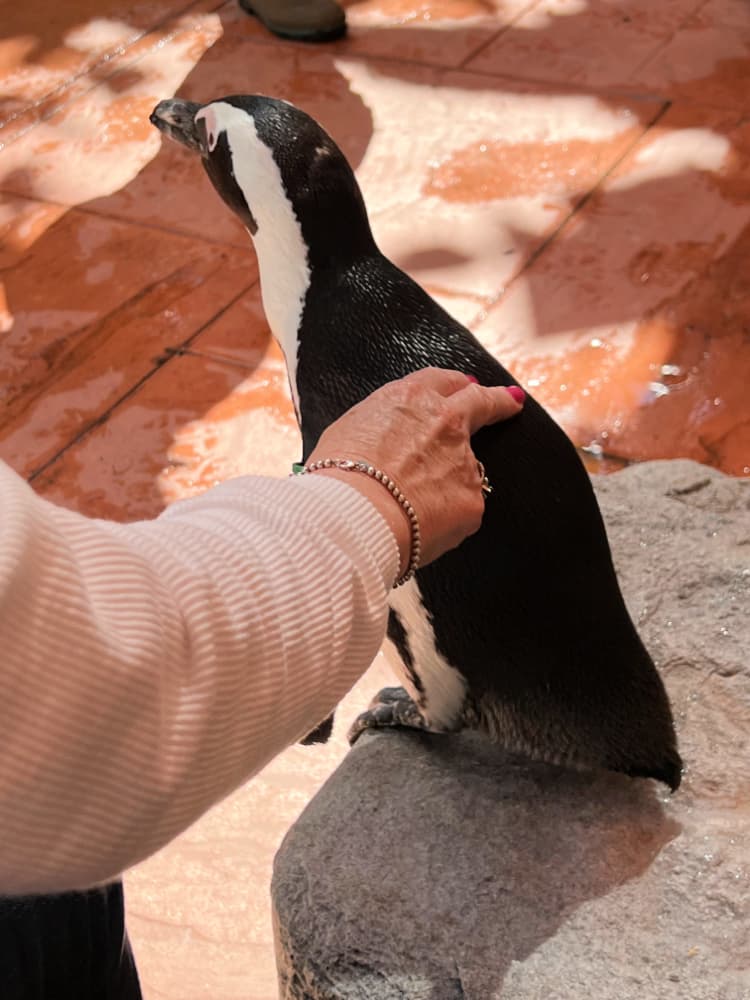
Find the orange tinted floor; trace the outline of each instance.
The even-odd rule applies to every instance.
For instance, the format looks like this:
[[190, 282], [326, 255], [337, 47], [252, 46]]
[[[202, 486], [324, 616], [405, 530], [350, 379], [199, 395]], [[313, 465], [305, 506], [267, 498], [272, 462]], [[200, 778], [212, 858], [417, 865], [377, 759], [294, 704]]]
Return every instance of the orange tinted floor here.
[[[381, 247], [466, 323], [556, 416], [585, 451], [590, 468], [608, 470], [633, 460], [686, 455], [738, 475], [750, 475], [750, 11], [742, 0], [350, 0], [348, 39], [328, 46], [295, 45], [274, 39], [232, 2], [30, 0], [4, 5], [0, 46], [0, 454], [50, 499], [90, 514], [125, 520], [155, 515], [164, 505], [236, 472], [242, 448], [260, 473], [284, 474], [299, 450], [280, 354], [269, 338], [259, 300], [255, 259], [246, 235], [215, 196], [195, 159], [161, 140], [146, 119], [156, 101], [177, 93], [201, 102], [233, 92], [264, 92], [297, 102], [323, 121], [356, 166]], [[130, 927], [148, 998], [271, 1000], [276, 990], [267, 892], [272, 856], [284, 831], [346, 751], [341, 733], [326, 748], [293, 748], [174, 844], [128, 877]], [[339, 714], [342, 728], [368, 696], [360, 689]], [[362, 686], [371, 692], [387, 675], [380, 660]]]

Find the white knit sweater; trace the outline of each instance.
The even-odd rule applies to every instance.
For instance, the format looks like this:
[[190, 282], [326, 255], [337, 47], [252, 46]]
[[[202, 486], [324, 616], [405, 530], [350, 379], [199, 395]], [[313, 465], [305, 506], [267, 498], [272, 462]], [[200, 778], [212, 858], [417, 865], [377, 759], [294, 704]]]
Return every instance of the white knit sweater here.
[[398, 550], [390, 530], [372, 505], [346, 483], [312, 476], [288, 480], [243, 477], [218, 487], [199, 498], [175, 504], [155, 520], [124, 525], [89, 519], [44, 501], [8, 467], [0, 463], [0, 894], [66, 890], [104, 882], [158, 849], [324, 718], [370, 664], [384, 635], [387, 593], [398, 570]]

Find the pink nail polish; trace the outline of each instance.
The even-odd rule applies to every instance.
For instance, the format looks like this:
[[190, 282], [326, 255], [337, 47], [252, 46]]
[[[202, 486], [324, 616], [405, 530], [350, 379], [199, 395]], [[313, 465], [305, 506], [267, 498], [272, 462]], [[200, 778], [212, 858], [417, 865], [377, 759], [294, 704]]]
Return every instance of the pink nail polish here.
[[478, 379], [472, 375], [466, 375], [467, 380], [472, 383], [477, 384], [478, 384]]
[[526, 394], [523, 389], [517, 386], [510, 386], [505, 388], [508, 393], [517, 403], [522, 404], [526, 398]]

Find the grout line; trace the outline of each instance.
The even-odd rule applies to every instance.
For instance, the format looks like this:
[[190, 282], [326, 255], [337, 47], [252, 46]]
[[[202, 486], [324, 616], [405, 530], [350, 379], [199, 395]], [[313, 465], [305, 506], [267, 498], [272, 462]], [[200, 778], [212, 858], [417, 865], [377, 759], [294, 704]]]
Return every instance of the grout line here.
[[686, 13], [684, 17], [675, 28], [673, 32], [649, 53], [630, 73], [629, 79], [638, 73], [660, 54], [674, 39], [677, 35], [699, 12], [710, 0], [697, 0], [697, 5], [690, 13]]
[[177, 350], [183, 350], [189, 347], [206, 328], [222, 316], [244, 296], [248, 294], [255, 286], [259, 284], [259, 277], [257, 276], [226, 304], [213, 316], [197, 329], [178, 346]]
[[[169, 226], [159, 224], [93, 208], [87, 206], [88, 202], [81, 205], [70, 206], [70, 211], [76, 211], [89, 215], [126, 225], [134, 226], [188, 239], [194, 242], [200, 242], [226, 249], [238, 250], [250, 253], [253, 244], [250, 239], [247, 244], [242, 244], [215, 239], [186, 230], [182, 230]], [[0, 193], [4, 193], [1, 187]]]
[[[344, 59], [363, 64], [389, 64], [401, 67], [410, 66], [435, 72], [443, 86], [446, 75], [460, 74], [493, 83], [531, 89], [541, 89], [552, 98], [559, 96], [590, 96], [608, 100], [635, 102], [662, 102], [668, 99], [658, 93], [627, 90], [624, 85], [611, 84], [597, 85], [583, 82], [574, 84], [561, 80], [552, 80], [534, 76], [524, 77], [491, 72], [485, 69], [468, 68], [462, 63], [455, 66], [390, 55], [374, 54], [350, 51], [334, 52], [330, 53], [332, 59]], [[275, 41], [257, 37], [246, 39], [246, 45], [270, 46]], [[276, 38], [276, 42], [287, 51], [297, 51], [297, 47], [293, 44]], [[491, 40], [508, 30], [508, 26], [500, 30]]]
[[486, 312], [493, 308], [507, 293], [518, 280], [535, 262], [547, 248], [578, 215], [581, 211], [601, 189], [606, 181], [616, 169], [649, 132], [664, 116], [672, 105], [671, 101], [665, 101], [656, 114], [645, 127], [610, 165], [591, 188], [581, 196], [562, 221], [540, 244], [529, 256], [519, 270], [490, 302], [487, 308]]
[[[79, 362], [75, 360], [88, 344], [93, 344], [91, 350], [95, 352], [100, 349], [102, 342], [100, 334], [110, 328], [115, 320], [119, 323], [120, 318], [128, 315], [129, 311], [143, 303], [155, 290], [168, 285], [175, 277], [179, 277], [185, 270], [195, 264], [196, 260], [187, 257], [185, 262], [170, 272], [162, 275], [138, 288], [124, 300], [76, 331], [74, 344], [48, 373], [48, 377], [35, 385], [33, 391], [20, 392], [6, 402], [6, 410], [10, 410], [12, 421], [18, 421], [33, 406], [50, 391], [59, 380], [70, 374]], [[214, 277], [219, 268], [218, 266], [203, 276], [203, 282]], [[258, 280], [256, 272], [249, 287], [253, 286]]]
[[[320, 45], [315, 55], [320, 56], [328, 55], [332, 62], [342, 59], [365, 63], [389, 63], [400, 66], [411, 66], [423, 69], [433, 70], [437, 73], [457, 72], [462, 70], [463, 60], [454, 65], [443, 62], [434, 62], [402, 56], [373, 53], [346, 47], [346, 43], [333, 42]], [[245, 39], [244, 44], [268, 47], [276, 46], [288, 53], [300, 53], [300, 46], [307, 47], [308, 43], [297, 42], [277, 37], [267, 37], [259, 35]], [[507, 29], [507, 25], [492, 33], [490, 41]]]
[[675, 32], [665, 39], [646, 55], [631, 71], [627, 79], [630, 80], [650, 63], [658, 57], [668, 46], [672, 41], [682, 26], [681, 24], [675, 31]]
[[215, 239], [187, 230], [183, 230], [127, 216], [90, 207], [90, 203], [83, 203], [75, 205], [66, 205], [60, 202], [50, 201], [4, 188], [0, 182], [0, 194], [33, 204], [47, 205], [64, 209], [66, 214], [71, 213], [79, 213], [114, 222], [126, 226], [141, 228], [182, 238], [198, 243], [203, 243], [227, 250], [236, 250], [249, 253], [252, 247], [251, 239], [247, 244], [237, 243]]
[[[0, 123], [0, 150], [14, 143], [38, 125], [48, 120], [122, 71], [136, 65], [147, 53], [145, 52], [128, 59], [127, 52], [152, 34], [157, 32], [175, 18], [186, 16], [191, 10], [205, 5], [205, 0], [193, 0], [182, 7], [169, 13], [161, 20], [143, 30], [127, 42], [100, 54], [94, 63], [69, 77], [57, 87], [12, 114]], [[43, 113], [30, 124], [21, 130], [6, 142], [2, 142], [2, 130], [25, 115], [66, 94], [80, 81], [85, 81], [87, 77], [92, 77], [90, 86], [55, 104], [47, 113]], [[176, 26], [173, 32], [153, 42], [155, 48], [171, 41], [184, 31], [185, 27]], [[97, 80], [91, 76], [112, 62], [117, 62], [110, 73]], [[205, 12], [210, 13], [225, 5], [225, 0], [214, 0], [215, 5]]]
[[[484, 69], [454, 67], [398, 58], [391, 56], [353, 54], [346, 57], [359, 62], [395, 64], [433, 70], [439, 74], [439, 86], [457, 86], [445, 80], [446, 76], [456, 74], [494, 83], [499, 91], [504, 84], [506, 88], [541, 91], [549, 98], [585, 96], [609, 102], [670, 104], [679, 102], [686, 105], [723, 111], [729, 113], [743, 113], [743, 106], [730, 104], [709, 98], [681, 96], [674, 98], [664, 93], [637, 89], [629, 90], [627, 84], [588, 84], [584, 82], [572, 84], [562, 80], [553, 80], [535, 76], [523, 77], [490, 72]], [[653, 52], [647, 59], [653, 58]]]
[[477, 48], [471, 51], [460, 63], [457, 69], [462, 70], [466, 68], [467, 63], [475, 58], [511, 28], [528, 13], [537, 6], [539, 0], [532, 0], [529, 4], [521, 9], [510, 21], [489, 38], [479, 44]]
[[[391, 64], [399, 66], [412, 66], [433, 71], [441, 77], [449, 74], [460, 73], [488, 80], [504, 82], [518, 86], [543, 89], [552, 97], [562, 95], [586, 95], [609, 100], [648, 102], [663, 102], [669, 98], [657, 93], [628, 90], [626, 84], [588, 84], [584, 82], [572, 84], [563, 80], [552, 80], [534, 76], [511, 76], [482, 69], [467, 68], [466, 63], [477, 56], [484, 48], [510, 29], [524, 16], [538, 4], [539, 0], [533, 0], [510, 23], [500, 28], [485, 42], [456, 65], [426, 61], [418, 59], [339, 48], [337, 42], [320, 46], [318, 55], [327, 54], [332, 60], [345, 59], [360, 63]], [[272, 36], [258, 35], [245, 39], [245, 44], [266, 47], [277, 46], [286, 52], [299, 52], [302, 44]], [[639, 68], [675, 36], [673, 31], [666, 43], [660, 43], [633, 72]], [[697, 11], [685, 17], [675, 30], [679, 30]], [[710, 0], [699, 0], [700, 4], [706, 4]]]
[[[456, 64], [427, 61], [411, 57], [407, 58], [396, 55], [384, 55], [377, 53], [371, 53], [347, 46], [347, 41], [329, 43], [320, 46], [317, 54], [327, 54], [332, 60], [345, 59], [363, 62], [382, 62], [434, 70], [439, 73], [458, 72], [464, 71], [465, 64], [515, 24], [539, 3], [539, 0], [531, 0], [510, 22], [494, 30], [490, 29], [490, 36], [481, 42]], [[270, 35], [258, 35], [247, 38], [245, 44], [269, 47], [275, 45], [288, 52], [299, 52], [303, 43]]]
[[[543, 89], [550, 98], [561, 96], [587, 96], [609, 100], [636, 102], [662, 102], [667, 99], [661, 95], [647, 92], [627, 90], [623, 85], [596, 85], [583, 82], [572, 84], [565, 81], [532, 76], [524, 77], [507, 75], [503, 73], [493, 73], [485, 69], [466, 68], [461, 70], [462, 74], [480, 79], [484, 79], [527, 88]], [[445, 72], [456, 72], [454, 69]]]
[[258, 363], [245, 362], [217, 354], [210, 351], [205, 351], [181, 347], [168, 347], [165, 352], [175, 356], [186, 357], [193, 357], [206, 359], [248, 372], [256, 371], [258, 367]]
[[[85, 438], [95, 429], [106, 422], [119, 406], [134, 395], [157, 373], [176, 357], [181, 356], [179, 349], [165, 350], [152, 368], [142, 376], [124, 393], [115, 400], [105, 411], [89, 422], [51, 457], [45, 461], [27, 477], [28, 482], [32, 483], [45, 472], [69, 450]], [[208, 327], [222, 316], [257, 283], [257, 279], [245, 287], [204, 323], [188, 338], [184, 341], [181, 347], [188, 345]]]

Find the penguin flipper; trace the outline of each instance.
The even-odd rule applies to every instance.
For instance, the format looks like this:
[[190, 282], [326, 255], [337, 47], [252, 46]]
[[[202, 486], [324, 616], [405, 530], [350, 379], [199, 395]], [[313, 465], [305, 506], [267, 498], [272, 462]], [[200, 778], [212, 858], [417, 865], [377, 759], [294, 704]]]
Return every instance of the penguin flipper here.
[[356, 718], [348, 732], [349, 743], [353, 746], [362, 733], [369, 729], [375, 729], [399, 727], [422, 730], [426, 730], [428, 725], [416, 703], [402, 687], [388, 687], [381, 690], [373, 699], [367, 709]]
[[310, 745], [327, 742], [332, 734], [334, 719], [333, 713], [321, 722], [318, 726], [299, 741], [301, 745]]

